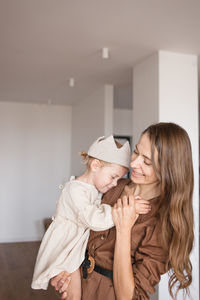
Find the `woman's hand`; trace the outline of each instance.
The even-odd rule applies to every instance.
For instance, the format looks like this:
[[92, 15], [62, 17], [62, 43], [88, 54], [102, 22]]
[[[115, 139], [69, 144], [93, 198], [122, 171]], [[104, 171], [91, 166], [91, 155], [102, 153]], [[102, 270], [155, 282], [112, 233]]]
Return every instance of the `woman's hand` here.
[[114, 206], [113, 205], [112, 214], [114, 223], [116, 227], [116, 230], [121, 232], [125, 231], [126, 233], [127, 231], [129, 232], [136, 221], [139, 215], [140, 214], [136, 213], [136, 208], [135, 199], [133, 195], [128, 196], [130, 197], [125, 196], [121, 199], [118, 199]]
[[56, 290], [60, 290], [59, 291], [62, 295], [61, 294], [61, 299], [72, 300], [80, 300], [81, 298], [81, 280], [80, 271], [79, 269], [73, 272], [74, 273], [69, 274], [65, 271], [58, 274], [58, 275], [51, 279], [51, 285], [55, 287]]
[[65, 271], [64, 271], [60, 273], [59, 274], [52, 278], [50, 282], [51, 284], [55, 289], [57, 291], [62, 294], [61, 297], [61, 299], [67, 299], [67, 289], [70, 282], [71, 278], [70, 274]]

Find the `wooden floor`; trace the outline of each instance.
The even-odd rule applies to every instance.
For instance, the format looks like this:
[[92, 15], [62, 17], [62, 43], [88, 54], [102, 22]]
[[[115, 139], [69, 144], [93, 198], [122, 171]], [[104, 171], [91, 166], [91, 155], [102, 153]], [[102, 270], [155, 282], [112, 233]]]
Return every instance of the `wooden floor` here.
[[[38, 242], [25, 242], [23, 243], [12, 243], [0, 244], [0, 300], [56, 300], [60, 298], [51, 287], [46, 291], [42, 290], [32, 290], [30, 286], [31, 286], [33, 271], [34, 266], [37, 253], [40, 243]], [[157, 299], [156, 294], [150, 299], [153, 300]]]
[[37, 253], [39, 246], [40, 242], [25, 242], [21, 243], [5, 243], [0, 244], [0, 300], [27, 300], [31, 299], [38, 300], [52, 300], [59, 299], [55, 292], [51, 288], [46, 291], [42, 290], [32, 290], [30, 286], [32, 278], [34, 265]]

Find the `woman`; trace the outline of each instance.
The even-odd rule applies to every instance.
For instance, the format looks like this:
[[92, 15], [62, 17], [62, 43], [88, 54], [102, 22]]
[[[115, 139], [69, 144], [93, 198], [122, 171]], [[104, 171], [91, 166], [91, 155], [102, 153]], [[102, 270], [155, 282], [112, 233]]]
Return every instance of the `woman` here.
[[[97, 300], [132, 299], [136, 300], [143, 299], [149, 299], [148, 293], [154, 293], [154, 287], [160, 280], [160, 276], [170, 270], [169, 289], [171, 296], [175, 299], [179, 290], [183, 289], [187, 292], [192, 280], [192, 268], [189, 256], [193, 246], [193, 212], [192, 205], [193, 183], [193, 172], [191, 148], [189, 137], [184, 129], [174, 123], [159, 123], [149, 127], [143, 132], [139, 141], [134, 150], [131, 161], [131, 180], [126, 179], [119, 181], [118, 185], [104, 196], [103, 203], [114, 205], [113, 217], [116, 227], [102, 232], [91, 232], [88, 244], [88, 253], [93, 258], [96, 264], [94, 270], [90, 269], [87, 278], [82, 278], [82, 300]], [[63, 291], [67, 291], [69, 300], [73, 294], [73, 277], [67, 290], [67, 274], [63, 272], [52, 280], [52, 285]], [[151, 202], [151, 212], [145, 215], [135, 215], [134, 197], [138, 195]], [[66, 298], [66, 292], [62, 295], [62, 299]]]

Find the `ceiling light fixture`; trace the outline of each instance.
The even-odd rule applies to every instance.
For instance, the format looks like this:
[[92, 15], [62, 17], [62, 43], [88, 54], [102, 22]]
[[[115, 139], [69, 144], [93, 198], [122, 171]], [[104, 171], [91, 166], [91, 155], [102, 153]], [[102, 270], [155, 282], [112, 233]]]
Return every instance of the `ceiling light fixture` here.
[[104, 59], [108, 59], [109, 57], [109, 49], [107, 47], [103, 47], [102, 50], [102, 58]]
[[69, 85], [70, 87], [74, 87], [75, 85], [75, 80], [72, 76], [69, 80]]

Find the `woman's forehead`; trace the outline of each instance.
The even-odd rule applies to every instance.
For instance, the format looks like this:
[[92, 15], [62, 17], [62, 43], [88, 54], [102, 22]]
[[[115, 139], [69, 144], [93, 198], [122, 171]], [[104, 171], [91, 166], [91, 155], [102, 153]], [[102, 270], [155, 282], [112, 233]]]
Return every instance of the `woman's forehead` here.
[[151, 156], [151, 145], [150, 140], [147, 134], [143, 134], [138, 142], [137, 146], [138, 150], [139, 150], [145, 153], [141, 153], [147, 155], [149, 155], [150, 158]]
[[[141, 137], [137, 145], [138, 150], [141, 152], [141, 155], [146, 156], [152, 160], [152, 147], [150, 139], [147, 133], [144, 133]], [[154, 160], [157, 165], [158, 162], [158, 152], [156, 148], [154, 148]]]

